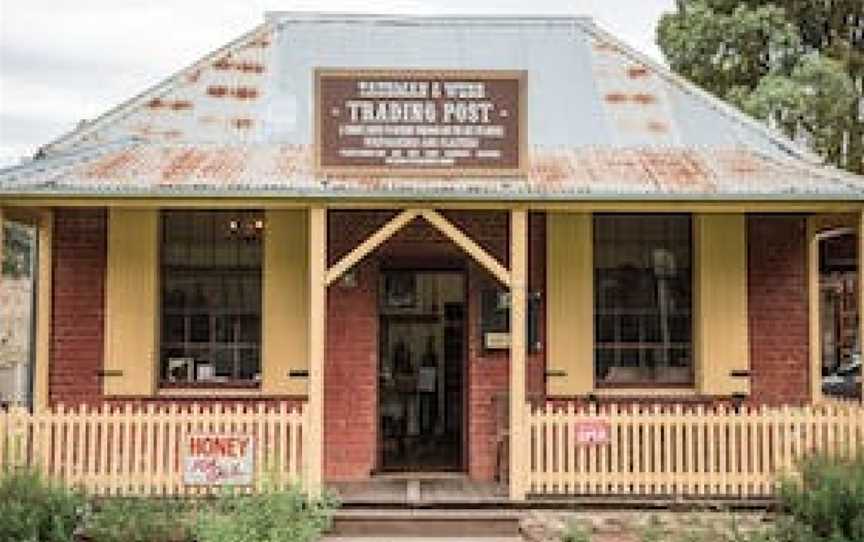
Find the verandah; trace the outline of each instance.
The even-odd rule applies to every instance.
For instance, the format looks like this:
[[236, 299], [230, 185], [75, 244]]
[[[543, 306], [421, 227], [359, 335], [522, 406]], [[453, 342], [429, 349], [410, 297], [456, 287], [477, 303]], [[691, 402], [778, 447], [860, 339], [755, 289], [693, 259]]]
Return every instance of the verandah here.
[[[699, 406], [676, 404], [573, 408], [572, 404], [562, 407], [549, 404], [538, 410], [527, 405], [523, 413], [526, 421], [525, 437], [515, 443], [526, 463], [514, 465], [511, 475], [520, 476], [529, 498], [630, 495], [657, 498], [771, 498], [782, 476], [794, 476], [800, 460], [815, 454], [852, 458], [864, 455], [864, 405], [850, 403], [799, 407]], [[307, 453], [308, 415], [305, 408], [261, 403], [229, 406], [161, 404], [65, 408], [61, 406], [33, 413], [18, 407], [0, 413], [0, 469], [36, 468], [55, 480], [101, 495], [150, 496], [193, 496], [213, 493], [219, 486], [185, 483], [184, 472], [190, 434], [207, 434], [254, 438], [254, 478], [246, 490], [257, 491], [266, 484], [301, 484], [310, 490], [309, 470], [316, 460]]]

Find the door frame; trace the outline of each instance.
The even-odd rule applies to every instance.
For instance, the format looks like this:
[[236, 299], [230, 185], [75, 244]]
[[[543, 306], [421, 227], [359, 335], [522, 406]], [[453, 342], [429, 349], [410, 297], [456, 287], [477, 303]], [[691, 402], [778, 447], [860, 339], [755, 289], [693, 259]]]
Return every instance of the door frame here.
[[[373, 474], [409, 473], [413, 472], [430, 473], [441, 472], [467, 474], [469, 470], [469, 454], [470, 386], [469, 357], [470, 344], [470, 274], [467, 262], [461, 262], [456, 265], [432, 265], [406, 259], [402, 261], [390, 262], [378, 268], [376, 306], [377, 317], [376, 340], [378, 346], [376, 358], [376, 369], [375, 430], [376, 436], [375, 469]], [[460, 424], [460, 445], [459, 462], [451, 469], [438, 470], [432, 469], [408, 469], [402, 470], [385, 468], [383, 460], [383, 437], [381, 423], [381, 389], [380, 385], [382, 324], [385, 317], [381, 313], [381, 285], [385, 274], [396, 272], [409, 272], [419, 274], [450, 274], [462, 276], [463, 292], [462, 293], [464, 312], [462, 327], [462, 350], [461, 375], [462, 387], [461, 394], [462, 408]]]

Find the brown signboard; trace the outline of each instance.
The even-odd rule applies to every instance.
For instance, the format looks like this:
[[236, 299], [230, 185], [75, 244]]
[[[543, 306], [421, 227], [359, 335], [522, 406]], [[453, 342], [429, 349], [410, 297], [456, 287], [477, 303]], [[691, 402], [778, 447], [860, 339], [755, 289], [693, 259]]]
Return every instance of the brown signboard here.
[[340, 70], [320, 69], [316, 71], [316, 156], [318, 169], [324, 173], [346, 174], [471, 175], [517, 175], [523, 173], [524, 164], [525, 71]]

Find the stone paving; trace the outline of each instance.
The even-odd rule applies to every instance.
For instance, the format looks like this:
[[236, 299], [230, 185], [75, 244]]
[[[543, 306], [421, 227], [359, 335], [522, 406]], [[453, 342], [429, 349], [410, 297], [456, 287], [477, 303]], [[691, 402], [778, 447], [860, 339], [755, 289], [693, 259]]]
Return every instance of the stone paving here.
[[376, 536], [354, 537], [326, 536], [321, 539], [321, 542], [403, 542], [524, 542], [524, 539], [520, 537], [384, 537]]
[[569, 525], [576, 524], [581, 532], [590, 537], [591, 542], [640, 542], [644, 540], [661, 541], [673, 541], [685, 533], [691, 536], [701, 535], [699, 539], [708, 542], [727, 540], [734, 531], [745, 532], [764, 529], [772, 521], [772, 516], [764, 512], [744, 512], [732, 514], [727, 512], [613, 511], [600, 510], [573, 512], [539, 510], [528, 512], [521, 523], [521, 532], [527, 542], [559, 542]]

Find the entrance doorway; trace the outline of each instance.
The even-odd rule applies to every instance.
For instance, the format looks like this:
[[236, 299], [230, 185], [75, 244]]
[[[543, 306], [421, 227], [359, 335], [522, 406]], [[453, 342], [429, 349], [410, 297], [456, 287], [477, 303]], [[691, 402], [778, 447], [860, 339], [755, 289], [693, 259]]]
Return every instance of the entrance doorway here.
[[451, 271], [400, 271], [382, 272], [380, 292], [379, 391], [379, 466], [382, 471], [463, 471], [464, 461], [465, 391], [466, 290], [464, 273]]

